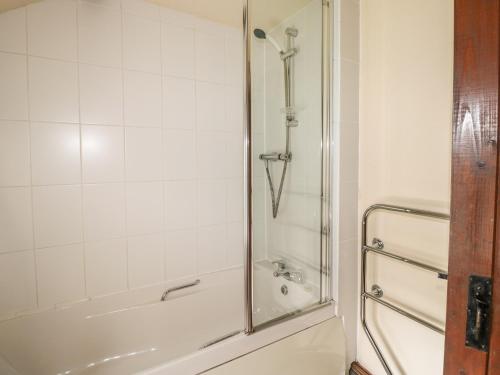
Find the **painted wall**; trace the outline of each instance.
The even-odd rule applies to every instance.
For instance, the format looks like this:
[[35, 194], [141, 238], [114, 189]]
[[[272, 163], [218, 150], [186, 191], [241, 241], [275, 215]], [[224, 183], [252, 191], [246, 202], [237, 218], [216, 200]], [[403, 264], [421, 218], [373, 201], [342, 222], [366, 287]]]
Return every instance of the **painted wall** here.
[[[453, 1], [362, 0], [361, 5], [360, 132], [360, 163], [359, 220], [364, 209], [376, 202], [392, 203], [443, 212], [449, 212], [453, 57]], [[376, 337], [396, 373], [413, 374], [442, 374], [444, 337], [381, 307], [368, 303], [367, 317]], [[369, 256], [368, 287], [377, 282], [384, 290], [385, 298], [443, 326], [445, 321], [446, 283], [433, 275], [392, 261]], [[411, 219], [399, 215], [377, 214], [372, 219], [369, 240], [374, 236], [382, 238], [388, 249], [424, 262], [446, 269], [448, 249], [448, 224], [433, 220]], [[385, 374], [362, 330], [358, 327], [358, 360], [375, 374]]]
[[142, 1], [116, 0], [101, 1], [45, 0], [0, 15], [0, 316], [7, 317], [21, 313], [186, 278], [241, 266], [243, 241], [242, 176], [242, 42], [241, 31]]

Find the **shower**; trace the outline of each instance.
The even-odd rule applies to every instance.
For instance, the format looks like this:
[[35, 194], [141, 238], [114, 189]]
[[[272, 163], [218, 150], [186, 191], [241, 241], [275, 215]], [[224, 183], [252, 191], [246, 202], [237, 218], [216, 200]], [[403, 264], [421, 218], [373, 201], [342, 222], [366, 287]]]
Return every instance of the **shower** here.
[[[298, 53], [298, 49], [294, 46], [294, 40], [298, 35], [298, 29], [291, 27], [285, 28], [286, 42], [286, 47], [284, 51], [277, 41], [261, 29], [254, 29], [254, 35], [259, 39], [267, 40], [278, 52], [283, 63], [284, 73], [285, 106], [284, 110], [286, 117], [285, 123], [286, 127], [285, 144], [285, 153], [274, 152], [261, 154], [259, 158], [264, 161], [265, 165], [266, 173], [270, 189], [272, 205], [273, 218], [277, 217], [281, 197], [288, 165], [291, 160], [292, 156], [290, 148], [290, 128], [298, 126], [293, 100], [293, 95], [292, 88], [293, 84], [292, 80], [293, 68], [293, 57]], [[283, 162], [282, 172], [277, 194], [275, 193], [274, 185], [269, 166], [269, 162]]]

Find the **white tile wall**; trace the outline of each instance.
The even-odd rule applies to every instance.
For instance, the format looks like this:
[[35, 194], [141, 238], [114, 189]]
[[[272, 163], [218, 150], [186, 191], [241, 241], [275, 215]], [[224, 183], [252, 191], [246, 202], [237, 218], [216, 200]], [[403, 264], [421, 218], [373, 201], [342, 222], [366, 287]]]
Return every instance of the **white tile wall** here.
[[77, 60], [77, 17], [76, 2], [64, 0], [47, 0], [27, 7], [28, 52], [32, 55], [56, 59], [75, 61]]
[[154, 5], [143, 0], [45, 0], [0, 15], [0, 317], [156, 284], [242, 265], [242, 151], [242, 45], [239, 31]]
[[38, 290], [38, 303], [40, 307], [48, 307], [69, 301], [79, 300], [85, 298], [84, 257], [84, 249], [82, 244], [77, 244], [68, 246], [45, 248], [47, 249], [36, 250], [37, 278]]
[[124, 88], [125, 124], [129, 126], [143, 126], [160, 127], [162, 115], [162, 87], [161, 76], [147, 73], [132, 71], [126, 71], [124, 79]]
[[34, 247], [33, 234], [33, 225], [32, 200], [30, 188], [25, 187], [18, 187], [16, 188], [0, 188], [0, 252], [23, 250], [30, 249]]
[[162, 282], [164, 278], [164, 240], [162, 234], [147, 235], [149, 236], [134, 237], [128, 238], [128, 271], [129, 283], [131, 287], [138, 287], [155, 284]]
[[81, 183], [80, 152], [80, 130], [78, 125], [57, 123], [33, 123], [31, 125], [31, 171], [33, 184], [38, 185], [65, 184], [76, 184]]
[[23, 251], [6, 254], [2, 256], [0, 264], [0, 290], [2, 297], [0, 300], [0, 311], [5, 314], [11, 312], [35, 309], [37, 300], [35, 273], [35, 266], [34, 255], [32, 251]]
[[120, 238], [85, 244], [85, 265], [87, 292], [88, 296], [95, 296], [108, 294], [126, 290], [127, 288], [127, 242], [125, 238]]
[[82, 150], [81, 154], [83, 179], [84, 183], [93, 183], [114, 182], [123, 181], [124, 177], [124, 129], [120, 127], [94, 126], [81, 126], [81, 136]]
[[29, 126], [27, 122], [4, 121], [0, 121], [0, 186], [24, 186], [30, 184], [30, 139]]
[[[122, 63], [122, 37], [121, 32], [122, 20], [119, 8], [104, 9], [100, 6], [96, 6], [88, 2], [80, 2], [78, 12], [79, 42], [79, 58], [82, 63], [94, 64], [104, 66], [121, 67]], [[99, 0], [95, 4], [102, 5], [103, 1]]]
[[2, 89], [0, 92], [0, 119], [15, 120], [28, 120], [28, 104], [26, 58], [21, 55], [0, 52], [0, 86]]
[[26, 25], [26, 8], [18, 8], [18, 9], [0, 14], [0, 51], [19, 53], [26, 53], [26, 39], [25, 35]]
[[122, 125], [123, 108], [122, 71], [117, 69], [81, 64], [79, 70], [80, 94], [80, 106], [81, 122], [88, 124], [99, 124]]
[[29, 88], [30, 116], [31, 120], [43, 121], [78, 123], [79, 119], [78, 76], [78, 67], [77, 63], [33, 57], [29, 57], [28, 63], [29, 75]]
[[53, 185], [49, 186], [38, 186], [33, 188], [33, 214], [35, 245], [39, 248], [69, 244], [81, 242], [83, 238], [82, 211], [82, 189], [80, 185]]

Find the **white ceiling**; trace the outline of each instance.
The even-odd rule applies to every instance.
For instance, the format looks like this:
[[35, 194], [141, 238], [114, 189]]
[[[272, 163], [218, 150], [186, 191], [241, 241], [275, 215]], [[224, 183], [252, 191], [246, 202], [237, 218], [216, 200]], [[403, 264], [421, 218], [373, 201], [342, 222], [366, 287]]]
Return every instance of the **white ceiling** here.
[[[245, 0], [147, 0], [157, 4], [192, 14], [218, 22], [236, 27], [242, 27], [242, 5]], [[309, 3], [312, 0], [249, 0], [253, 25], [264, 28], [271, 28]], [[0, 12], [20, 7], [39, 0], [0, 0]]]

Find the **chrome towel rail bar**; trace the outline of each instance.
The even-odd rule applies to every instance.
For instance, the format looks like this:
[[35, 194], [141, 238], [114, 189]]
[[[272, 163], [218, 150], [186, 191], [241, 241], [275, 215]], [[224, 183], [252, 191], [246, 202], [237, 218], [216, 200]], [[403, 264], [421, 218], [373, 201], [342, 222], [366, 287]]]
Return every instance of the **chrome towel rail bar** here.
[[183, 284], [167, 289], [163, 294], [161, 298], [161, 301], [165, 301], [168, 296], [169, 293], [183, 289], [195, 286], [199, 284], [200, 284], [200, 280], [198, 279], [193, 282], [188, 282], [190, 283]]
[[402, 262], [436, 274], [440, 279], [447, 279], [448, 275], [447, 271], [442, 270], [431, 265], [392, 253], [384, 250], [384, 245], [381, 240], [374, 238], [371, 247], [367, 243], [367, 235], [368, 219], [371, 213], [377, 210], [387, 211], [443, 220], [449, 220], [449, 215], [441, 213], [430, 211], [390, 205], [382, 204], [376, 204], [369, 207], [364, 213], [362, 220], [362, 237], [361, 278], [360, 310], [362, 326], [383, 367], [388, 375], [393, 374], [386, 360], [374, 338], [368, 326], [366, 319], [366, 300], [369, 299], [390, 309], [432, 330], [441, 334], [445, 333], [444, 329], [405, 310], [382, 299], [383, 291], [377, 286], [373, 286], [371, 292], [367, 292], [366, 281], [367, 256], [370, 252]]

